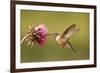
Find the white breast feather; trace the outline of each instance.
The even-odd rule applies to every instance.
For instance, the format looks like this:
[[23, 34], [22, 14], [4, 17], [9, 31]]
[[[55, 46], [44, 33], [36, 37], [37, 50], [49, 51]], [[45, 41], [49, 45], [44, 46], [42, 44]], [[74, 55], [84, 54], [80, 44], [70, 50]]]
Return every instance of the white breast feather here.
[[61, 36], [57, 36], [56, 39], [56, 41], [59, 41], [60, 37]]

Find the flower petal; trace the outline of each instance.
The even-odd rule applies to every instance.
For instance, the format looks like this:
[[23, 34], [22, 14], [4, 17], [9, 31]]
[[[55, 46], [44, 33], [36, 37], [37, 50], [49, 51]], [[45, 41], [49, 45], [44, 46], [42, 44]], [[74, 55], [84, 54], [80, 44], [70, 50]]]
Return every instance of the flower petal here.
[[37, 34], [41, 37], [38, 38], [38, 44], [42, 47], [45, 45], [47, 38], [48, 29], [42, 24], [38, 26], [37, 25], [36, 29], [39, 33]]

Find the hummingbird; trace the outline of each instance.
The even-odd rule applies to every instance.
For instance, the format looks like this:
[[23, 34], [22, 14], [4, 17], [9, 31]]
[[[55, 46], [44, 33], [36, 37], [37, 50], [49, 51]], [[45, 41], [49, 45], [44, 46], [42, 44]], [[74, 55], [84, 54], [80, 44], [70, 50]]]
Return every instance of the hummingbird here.
[[72, 49], [73, 52], [77, 52], [76, 51], [73, 47], [69, 40], [78, 30], [79, 32], [79, 28], [76, 27], [76, 24], [74, 24], [70, 25], [67, 29], [66, 28], [62, 34], [56, 33], [52, 33], [48, 34], [50, 35], [55, 38], [55, 39], [58, 43], [59, 44], [63, 46], [63, 48], [67, 48]]

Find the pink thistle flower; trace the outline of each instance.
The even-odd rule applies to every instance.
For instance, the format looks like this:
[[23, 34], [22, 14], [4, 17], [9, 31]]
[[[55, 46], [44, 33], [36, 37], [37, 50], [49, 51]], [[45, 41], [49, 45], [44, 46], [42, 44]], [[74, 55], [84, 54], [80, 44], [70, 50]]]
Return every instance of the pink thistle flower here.
[[41, 46], [39, 47], [43, 47], [45, 45], [47, 38], [48, 29], [43, 25], [45, 24], [42, 24], [38, 26], [34, 29], [38, 32], [39, 37], [38, 40], [38, 44]]

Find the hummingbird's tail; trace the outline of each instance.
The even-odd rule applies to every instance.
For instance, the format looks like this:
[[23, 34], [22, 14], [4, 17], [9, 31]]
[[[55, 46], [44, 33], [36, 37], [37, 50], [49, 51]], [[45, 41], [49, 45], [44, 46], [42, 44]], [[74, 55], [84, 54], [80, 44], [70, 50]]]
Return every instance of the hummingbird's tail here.
[[73, 47], [69, 41], [67, 41], [67, 44], [66, 44], [68, 48], [72, 49], [73, 52], [77, 52], [76, 51]]

